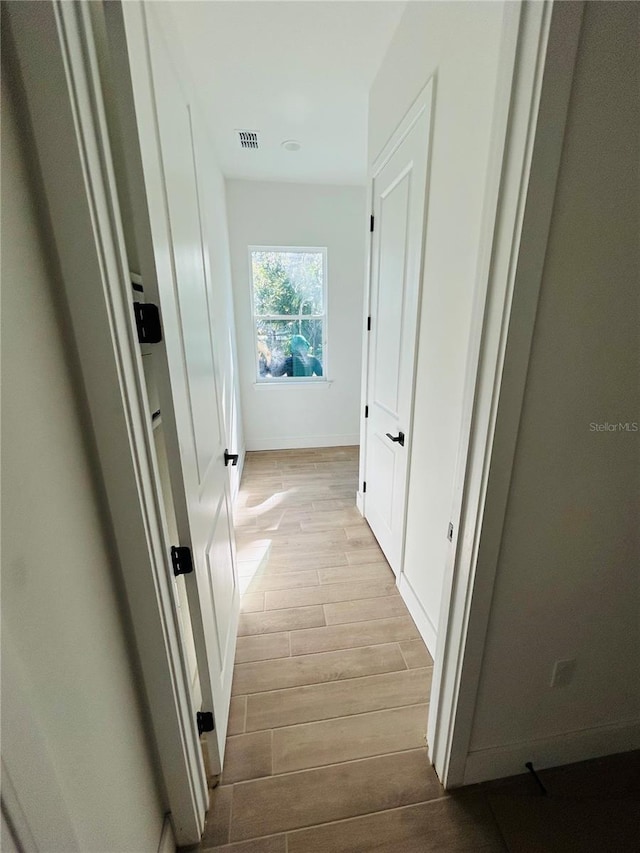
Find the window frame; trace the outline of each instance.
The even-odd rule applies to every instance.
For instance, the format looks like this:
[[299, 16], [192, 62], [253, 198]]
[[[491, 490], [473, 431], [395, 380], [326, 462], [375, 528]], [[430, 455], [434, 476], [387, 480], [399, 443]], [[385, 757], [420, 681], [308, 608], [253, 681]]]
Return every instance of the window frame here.
[[[330, 382], [328, 368], [328, 343], [329, 339], [328, 328], [328, 251], [326, 246], [287, 246], [265, 245], [249, 245], [248, 250], [249, 280], [250, 286], [250, 304], [252, 331], [252, 343], [255, 367], [255, 383], [261, 387], [288, 387], [294, 385], [307, 385], [326, 384]], [[322, 314], [289, 315], [273, 314], [256, 314], [253, 272], [253, 252], [263, 252], [299, 254], [305, 253], [322, 254], [322, 297], [324, 310]], [[296, 377], [284, 376], [267, 378], [260, 375], [259, 356], [257, 344], [257, 320], [282, 321], [290, 321], [302, 315], [305, 320], [322, 320], [322, 370], [323, 376]]]

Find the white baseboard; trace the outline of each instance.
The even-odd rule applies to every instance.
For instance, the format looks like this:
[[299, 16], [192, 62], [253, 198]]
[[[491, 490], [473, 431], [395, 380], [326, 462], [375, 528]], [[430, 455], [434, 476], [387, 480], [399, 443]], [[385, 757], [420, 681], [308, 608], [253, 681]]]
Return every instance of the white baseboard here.
[[362, 491], [357, 491], [356, 496], [356, 507], [364, 519], [364, 499]]
[[288, 437], [278, 437], [254, 439], [246, 439], [246, 451], [259, 451], [327, 447], [334, 447], [358, 445], [360, 439], [359, 434], [350, 434], [328, 435], [312, 435]]
[[531, 761], [536, 769], [541, 769], [573, 763], [627, 751], [640, 749], [640, 720], [634, 720], [612, 725], [565, 733], [544, 739], [473, 751], [468, 754], [464, 775], [464, 785], [526, 773], [525, 763]]
[[400, 593], [423, 639], [432, 658], [435, 660], [437, 633], [436, 629], [421, 604], [405, 574], [401, 573], [398, 578], [397, 585]]

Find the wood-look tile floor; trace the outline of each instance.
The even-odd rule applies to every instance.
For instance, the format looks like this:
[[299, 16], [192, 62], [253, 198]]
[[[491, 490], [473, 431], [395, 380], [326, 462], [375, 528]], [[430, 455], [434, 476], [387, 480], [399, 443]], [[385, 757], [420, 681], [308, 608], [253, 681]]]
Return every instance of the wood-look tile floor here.
[[446, 797], [428, 760], [425, 741], [432, 661], [395, 586], [395, 578], [367, 525], [355, 507], [358, 466], [357, 447], [248, 453], [236, 513], [239, 572], [244, 586], [224, 769], [220, 785], [214, 792], [201, 849], [245, 853], [405, 853], [431, 851], [505, 851], [491, 812], [483, 797]]

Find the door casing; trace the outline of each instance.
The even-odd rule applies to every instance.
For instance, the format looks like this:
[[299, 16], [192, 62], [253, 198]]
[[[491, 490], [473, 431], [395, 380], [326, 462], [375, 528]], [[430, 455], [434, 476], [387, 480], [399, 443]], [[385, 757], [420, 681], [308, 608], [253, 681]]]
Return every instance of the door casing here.
[[[584, 4], [525, 1], [519, 4], [505, 3], [490, 150], [493, 154], [486, 174], [480, 244], [476, 267], [473, 305], [451, 517], [453, 534], [445, 568], [437, 637], [428, 638], [436, 648], [427, 733], [429, 756], [444, 787], [453, 788], [476, 781], [465, 774], [474, 710], [488, 625], [497, 558], [501, 538], [545, 252]], [[371, 245], [370, 239], [364, 317], [361, 422], [361, 462], [357, 506], [364, 515], [363, 481], [366, 452], [366, 424], [364, 417], [369, 377], [367, 319], [370, 313]], [[409, 598], [405, 599], [420, 628], [419, 614]], [[403, 591], [403, 566], [396, 582]], [[369, 207], [372, 211], [371, 170], [369, 182]]]

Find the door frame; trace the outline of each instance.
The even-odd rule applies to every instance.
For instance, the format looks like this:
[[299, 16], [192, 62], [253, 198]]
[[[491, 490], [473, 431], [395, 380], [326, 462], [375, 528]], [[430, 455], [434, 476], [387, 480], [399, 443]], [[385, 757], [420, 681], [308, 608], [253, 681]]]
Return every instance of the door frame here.
[[510, 99], [499, 96], [492, 134], [492, 161], [488, 173], [465, 384], [462, 422], [451, 518], [455, 532], [449, 552], [440, 610], [439, 634], [427, 733], [431, 759], [443, 783], [449, 788], [477, 782], [467, 764], [497, 567], [504, 526], [538, 304], [584, 10], [583, 0], [570, 3], [528, 0], [521, 4], [506, 4], [497, 92], [510, 93]]
[[102, 512], [112, 541], [115, 568], [119, 572], [128, 627], [133, 637], [132, 664], [142, 672], [144, 713], [148, 717], [162, 803], [171, 820], [175, 840], [180, 846], [200, 842], [208, 803], [208, 789], [181, 634], [169, 552], [169, 541], [132, 302], [126, 251], [90, 13], [87, 4], [50, 0], [39, 4], [9, 3], [8, 15], [25, 92], [51, 225], [73, 337], [79, 360], [82, 384], [93, 432], [96, 472], [104, 493]]
[[[543, 267], [560, 162], [584, 4], [525, 0], [504, 6], [488, 169], [486, 176], [463, 397], [463, 406], [450, 517], [454, 532], [444, 572], [427, 733], [429, 756], [443, 785], [448, 789], [477, 781], [465, 772], [514, 456]], [[365, 472], [366, 428], [364, 416], [369, 376], [367, 322], [370, 306], [373, 239], [369, 234], [363, 330], [363, 353], [360, 480], [356, 503], [363, 516], [365, 495], [360, 491]], [[372, 210], [372, 180], [377, 161], [368, 176], [368, 205]], [[396, 581], [401, 587], [403, 564]]]

